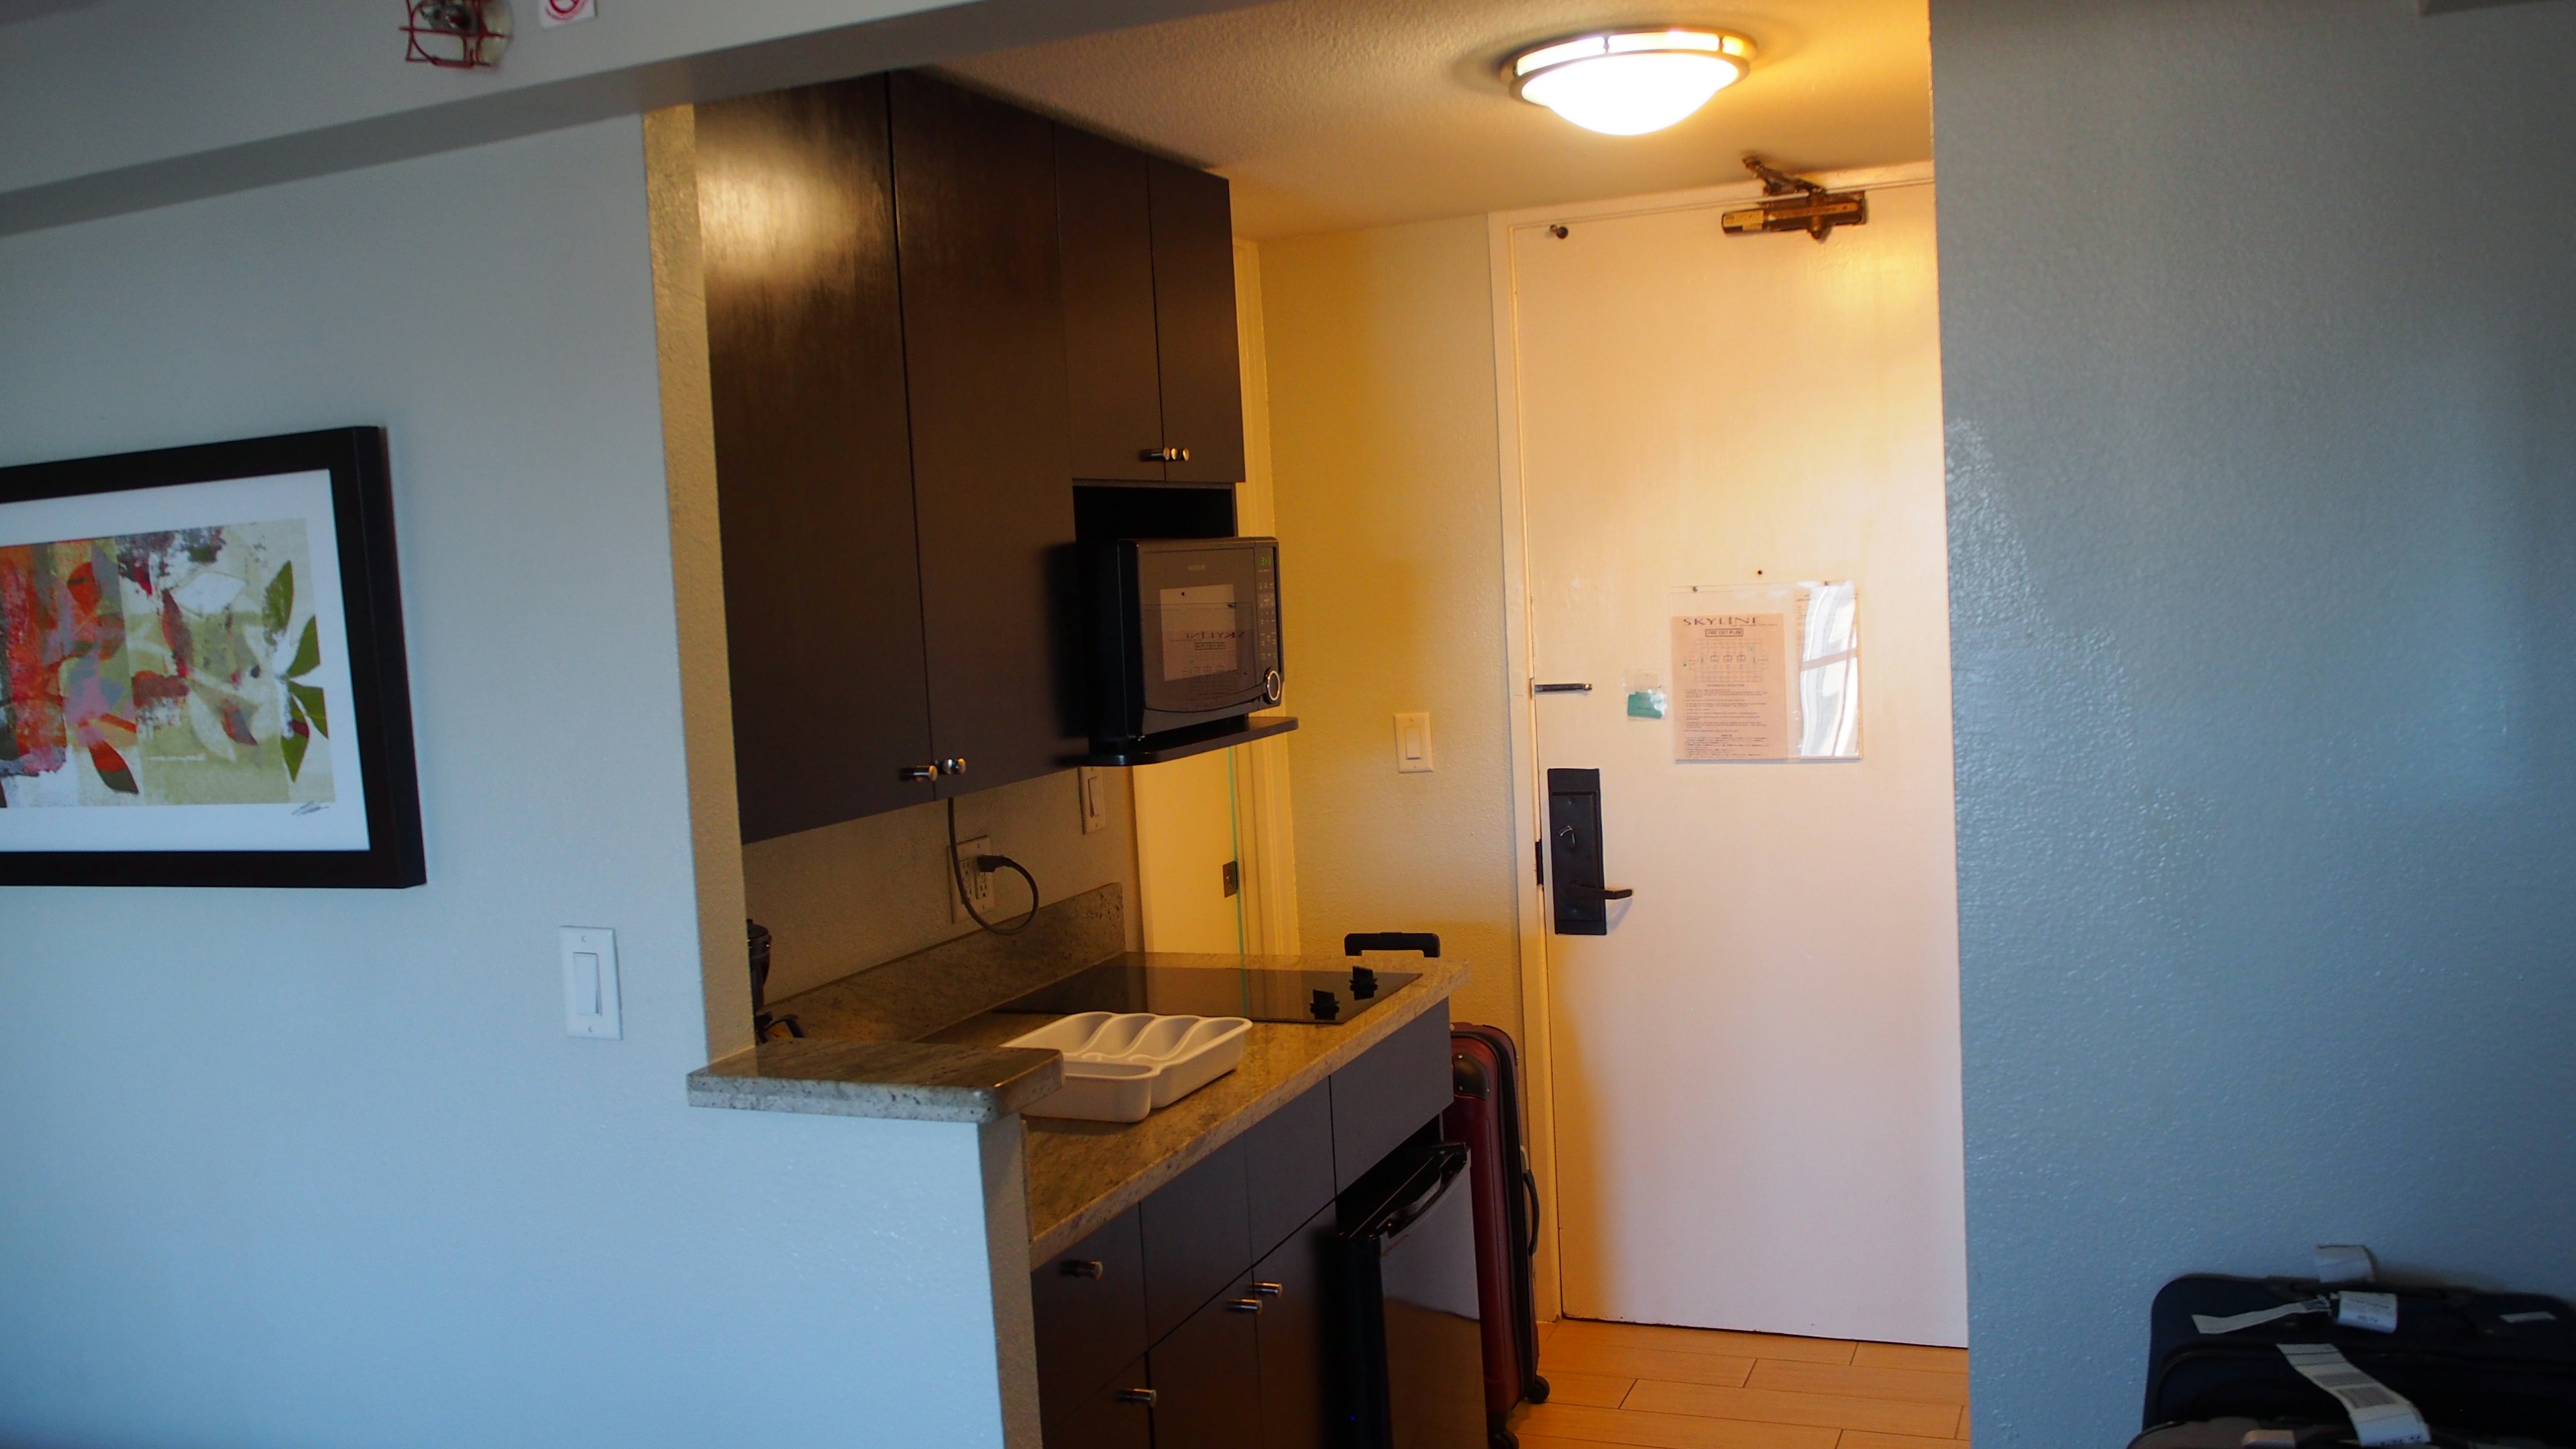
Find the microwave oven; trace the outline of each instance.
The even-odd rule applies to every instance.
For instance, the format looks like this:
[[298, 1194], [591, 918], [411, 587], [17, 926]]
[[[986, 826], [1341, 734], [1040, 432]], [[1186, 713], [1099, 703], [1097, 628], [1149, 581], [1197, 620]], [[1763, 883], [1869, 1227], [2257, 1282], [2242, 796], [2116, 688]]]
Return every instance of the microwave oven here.
[[1084, 570], [1091, 657], [1091, 730], [1097, 742], [1128, 742], [1236, 718], [1279, 704], [1284, 683], [1278, 600], [1278, 547], [1275, 538], [1122, 539], [1094, 545], [1087, 551]]

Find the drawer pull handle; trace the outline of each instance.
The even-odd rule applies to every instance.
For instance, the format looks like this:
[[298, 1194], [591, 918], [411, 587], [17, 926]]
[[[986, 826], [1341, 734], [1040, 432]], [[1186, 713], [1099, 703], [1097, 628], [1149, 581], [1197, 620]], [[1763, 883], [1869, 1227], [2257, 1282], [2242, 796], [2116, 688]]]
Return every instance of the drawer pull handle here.
[[1115, 1398], [1120, 1402], [1153, 1406], [1157, 1401], [1157, 1392], [1149, 1388], [1119, 1389], [1115, 1394]]
[[1255, 1294], [1268, 1298], [1278, 1298], [1284, 1295], [1284, 1284], [1278, 1282], [1256, 1281], [1251, 1285]]
[[1251, 1313], [1260, 1313], [1264, 1305], [1258, 1297], [1250, 1297], [1230, 1301], [1226, 1306], [1233, 1311]]
[[1064, 1276], [1097, 1280], [1103, 1277], [1106, 1265], [1100, 1260], [1066, 1260], [1062, 1265], [1061, 1270]]

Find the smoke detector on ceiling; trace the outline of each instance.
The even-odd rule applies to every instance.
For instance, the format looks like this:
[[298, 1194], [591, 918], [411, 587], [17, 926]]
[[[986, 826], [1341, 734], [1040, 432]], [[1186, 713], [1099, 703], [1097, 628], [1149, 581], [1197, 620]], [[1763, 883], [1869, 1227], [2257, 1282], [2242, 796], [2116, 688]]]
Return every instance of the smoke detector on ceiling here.
[[1731, 32], [1691, 27], [1665, 27], [1599, 32], [1550, 42], [1516, 54], [1503, 70], [1517, 97], [1548, 108], [1576, 125], [1607, 135], [1640, 135], [1668, 128], [1696, 112], [1716, 93], [1747, 75], [1754, 50], [1751, 40]]

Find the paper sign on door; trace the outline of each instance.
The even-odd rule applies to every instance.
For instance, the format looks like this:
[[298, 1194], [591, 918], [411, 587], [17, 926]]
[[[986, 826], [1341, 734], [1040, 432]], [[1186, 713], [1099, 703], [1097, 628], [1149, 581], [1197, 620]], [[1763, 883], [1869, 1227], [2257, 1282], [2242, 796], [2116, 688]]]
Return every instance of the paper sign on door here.
[[1670, 627], [1675, 758], [1681, 762], [1858, 759], [1859, 682], [1855, 587], [1853, 582], [1744, 587], [1695, 586], [1677, 589]]

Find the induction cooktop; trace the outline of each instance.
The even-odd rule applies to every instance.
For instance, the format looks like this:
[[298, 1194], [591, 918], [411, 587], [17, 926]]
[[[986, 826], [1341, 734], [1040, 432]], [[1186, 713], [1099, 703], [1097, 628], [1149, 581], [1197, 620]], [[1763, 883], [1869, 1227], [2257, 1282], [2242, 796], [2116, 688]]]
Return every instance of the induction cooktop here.
[[1061, 1015], [1092, 1011], [1149, 1012], [1166, 1015], [1237, 1016], [1261, 1022], [1339, 1025], [1360, 1017], [1397, 990], [1419, 978], [1417, 973], [1375, 971], [1363, 966], [1341, 971], [1150, 966], [1123, 958], [1107, 961], [1000, 1006], [1002, 1012]]

